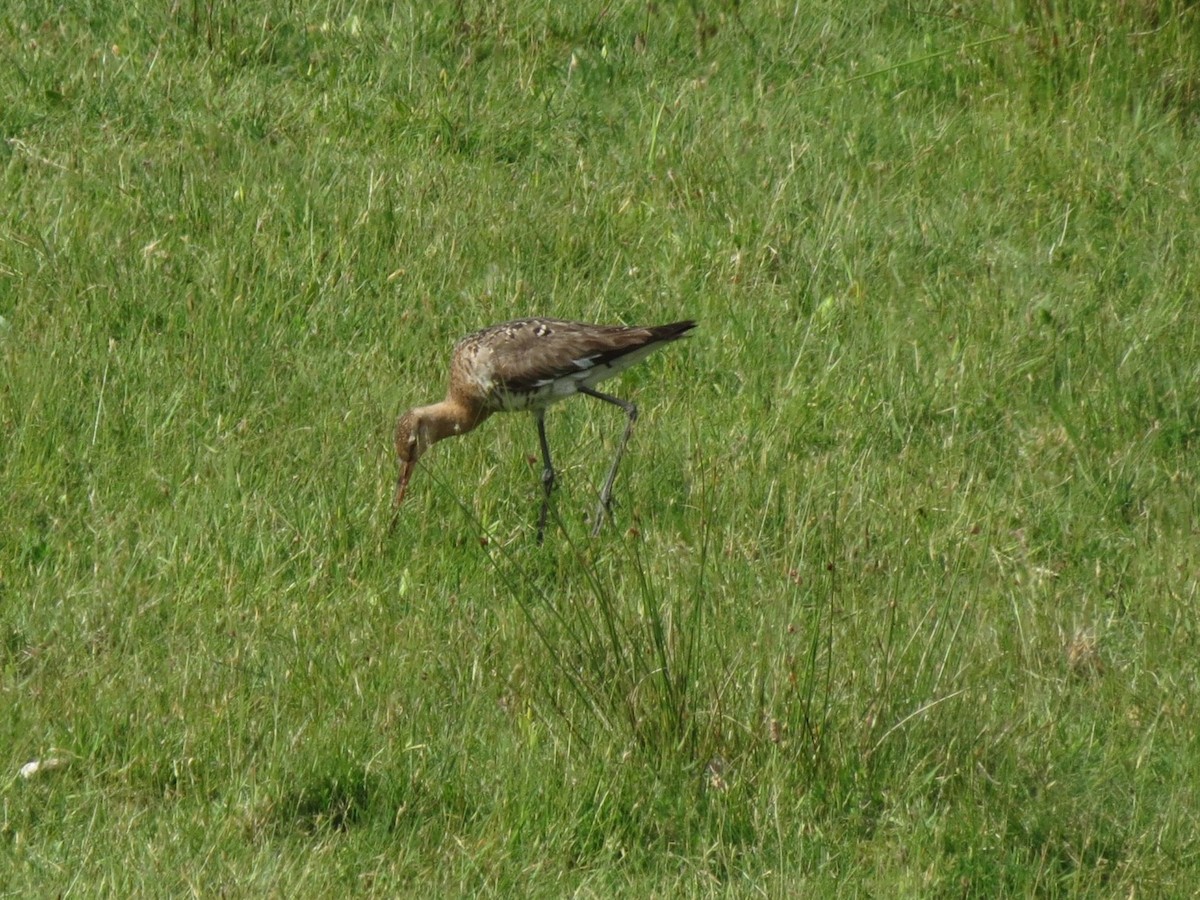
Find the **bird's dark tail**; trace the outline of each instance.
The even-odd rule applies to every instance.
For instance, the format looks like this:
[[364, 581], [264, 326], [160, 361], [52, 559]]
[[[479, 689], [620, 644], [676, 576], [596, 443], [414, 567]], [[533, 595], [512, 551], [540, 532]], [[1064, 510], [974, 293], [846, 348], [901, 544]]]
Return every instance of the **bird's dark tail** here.
[[675, 340], [682, 337], [698, 325], [694, 320], [686, 320], [668, 324], [646, 328], [652, 335], [655, 342]]

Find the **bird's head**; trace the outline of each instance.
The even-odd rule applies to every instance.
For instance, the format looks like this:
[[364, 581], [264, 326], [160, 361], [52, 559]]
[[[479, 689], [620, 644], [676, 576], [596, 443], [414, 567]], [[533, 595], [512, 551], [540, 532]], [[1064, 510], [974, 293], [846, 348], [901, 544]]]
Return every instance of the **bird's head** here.
[[433, 444], [443, 439], [470, 431], [487, 417], [488, 412], [450, 399], [438, 403], [412, 409], [402, 415], [397, 423], [395, 433], [395, 445], [400, 467], [393, 506], [397, 508], [402, 501], [416, 463]]
[[394, 506], [398, 506], [402, 501], [409, 481], [417, 461], [435, 440], [432, 436], [429, 420], [423, 413], [422, 409], [408, 410], [398, 421], [395, 432], [395, 446], [400, 466], [400, 470], [394, 500]]

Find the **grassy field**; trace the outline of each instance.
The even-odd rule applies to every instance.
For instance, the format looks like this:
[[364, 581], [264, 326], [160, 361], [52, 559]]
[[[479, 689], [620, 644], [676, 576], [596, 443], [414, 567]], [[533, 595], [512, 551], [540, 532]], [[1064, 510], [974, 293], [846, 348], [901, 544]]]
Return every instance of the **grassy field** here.
[[[0, 29], [0, 888], [4, 896], [1115, 896], [1188, 896], [1200, 882], [1197, 445], [1200, 435], [1200, 7], [1180, 1], [615, 3], [89, 2], [10, 1]], [[474, 327], [530, 314], [646, 324], [696, 317], [698, 330], [605, 388], [640, 403], [642, 416], [617, 485], [616, 523], [591, 541], [587, 519], [623, 420], [620, 411], [581, 398], [547, 417], [560, 471], [554, 527], [537, 547], [538, 439], [528, 416], [501, 416], [425, 457], [391, 536], [392, 423], [404, 407], [441, 398], [451, 343]]]

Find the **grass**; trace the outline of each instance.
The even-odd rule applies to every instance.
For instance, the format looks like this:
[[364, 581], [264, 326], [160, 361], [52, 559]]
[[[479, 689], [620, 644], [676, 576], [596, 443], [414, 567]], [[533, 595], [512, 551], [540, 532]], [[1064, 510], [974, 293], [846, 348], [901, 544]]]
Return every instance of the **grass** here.
[[[0, 27], [0, 179], [0, 891], [10, 895], [615, 895], [1174, 896], [1197, 884], [1195, 691], [1200, 333], [1193, 307], [1200, 278], [1200, 44], [1194, 3], [954, 4], [474, 4], [48, 4], [18, 0]], [[694, 316], [701, 328], [612, 385], [643, 410], [618, 486], [616, 525], [591, 542], [585, 521], [621, 423], [599, 404], [566, 403], [547, 420], [561, 470], [554, 529], [538, 548], [536, 434], [526, 416], [501, 417], [424, 459], [396, 534], [388, 536], [392, 422], [402, 407], [439, 398], [449, 344], [468, 329], [525, 314], [650, 323]], [[25, 780], [20, 766], [53, 756], [70, 764]]]

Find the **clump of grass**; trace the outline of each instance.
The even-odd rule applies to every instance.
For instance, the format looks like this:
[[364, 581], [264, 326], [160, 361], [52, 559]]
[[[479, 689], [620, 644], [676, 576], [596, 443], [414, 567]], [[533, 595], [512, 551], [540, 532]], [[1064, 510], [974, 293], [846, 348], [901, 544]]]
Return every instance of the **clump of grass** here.
[[560, 570], [550, 579], [533, 574], [537, 563], [501, 549], [490, 557], [493, 566], [507, 588], [506, 597], [520, 609], [540, 646], [527, 664], [540, 670], [543, 703], [587, 746], [600, 733], [625, 743], [626, 750], [653, 767], [679, 765], [698, 769], [712, 723], [708, 721], [720, 705], [713, 661], [720, 652], [705, 621], [709, 600], [704, 587], [704, 553], [682, 594], [675, 583], [669, 592], [645, 571], [639, 531], [632, 527], [617, 543], [616, 552], [629, 554], [629, 570], [620, 565], [606, 573], [605, 556], [597, 557], [575, 537], [562, 533], [571, 561], [569, 578]]

